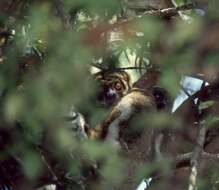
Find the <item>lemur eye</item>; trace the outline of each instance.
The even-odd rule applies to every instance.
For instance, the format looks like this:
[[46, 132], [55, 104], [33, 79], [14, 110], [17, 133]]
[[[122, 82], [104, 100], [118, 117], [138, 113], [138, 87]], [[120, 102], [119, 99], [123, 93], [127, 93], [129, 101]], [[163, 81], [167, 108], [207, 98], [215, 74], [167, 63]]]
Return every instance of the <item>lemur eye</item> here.
[[117, 82], [114, 84], [114, 88], [117, 90], [121, 90], [122, 88], [122, 87], [121, 83]]

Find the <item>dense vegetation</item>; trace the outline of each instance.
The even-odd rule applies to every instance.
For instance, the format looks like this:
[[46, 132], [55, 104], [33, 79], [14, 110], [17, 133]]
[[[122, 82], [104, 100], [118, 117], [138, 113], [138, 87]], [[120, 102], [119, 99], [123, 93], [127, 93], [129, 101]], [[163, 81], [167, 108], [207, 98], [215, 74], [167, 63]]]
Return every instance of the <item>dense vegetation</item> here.
[[[152, 179], [148, 189], [219, 189], [219, 152], [218, 103], [219, 91], [218, 64], [219, 58], [218, 47], [219, 35], [218, 12], [219, 2], [215, 0], [207, 1], [179, 0], [175, 1], [107, 0], [102, 1], [92, 0], [55, 0], [51, 1], [35, 0], [1, 0], [0, 5], [0, 144], [1, 151], [0, 158], [0, 189], [18, 189], [26, 190], [42, 188], [49, 184], [55, 184], [57, 189], [95, 189], [106, 190], [110, 189], [135, 190], [143, 179]], [[104, 71], [128, 71], [133, 81], [133, 86], [138, 90], [146, 91], [150, 94], [152, 89], [158, 90], [159, 97], [155, 97], [155, 103], [159, 109], [146, 109], [142, 107], [122, 124], [126, 123], [125, 134], [121, 136], [119, 149], [113, 143], [100, 139], [90, 139], [81, 128], [80, 123], [87, 128], [92, 128], [113, 123], [109, 119], [117, 106], [108, 107], [100, 106], [96, 97], [99, 87], [93, 75], [94, 69]], [[195, 93], [181, 87], [184, 76], [192, 76], [204, 82]], [[181, 90], [188, 99], [172, 114], [171, 109], [174, 100]], [[144, 92], [145, 98], [150, 97]]]

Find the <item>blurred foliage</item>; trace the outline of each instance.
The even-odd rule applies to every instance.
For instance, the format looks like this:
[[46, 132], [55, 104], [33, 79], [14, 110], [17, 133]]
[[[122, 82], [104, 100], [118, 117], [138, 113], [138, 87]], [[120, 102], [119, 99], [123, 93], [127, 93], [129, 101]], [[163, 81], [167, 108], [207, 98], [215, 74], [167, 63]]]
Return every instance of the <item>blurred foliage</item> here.
[[[98, 87], [90, 72], [91, 65], [95, 65], [102, 69], [117, 69], [123, 67], [124, 61], [126, 67], [135, 67], [133, 75], [142, 74], [150, 68], [154, 68], [162, 72], [159, 82], [160, 86], [169, 92], [172, 99], [178, 94], [182, 77], [186, 75], [204, 75], [208, 79], [217, 78], [216, 73], [218, 61], [218, 33], [208, 35], [208, 27], [217, 25], [218, 17], [217, 2], [213, 1], [204, 15], [200, 16], [195, 10], [182, 12], [189, 17], [188, 21], [182, 20], [179, 16], [169, 19], [152, 16], [135, 17], [124, 14], [128, 8], [124, 6], [125, 1], [109, 0], [102, 1], [88, 0], [45, 1], [26, 1], [24, 0], [0, 1], [0, 38], [7, 38], [7, 42], [0, 46], [0, 57], [4, 60], [0, 62], [0, 85], [1, 121], [0, 128], [1, 136], [0, 145], [1, 149], [0, 162], [3, 168], [7, 166], [5, 160], [11, 159], [16, 162], [16, 167], [12, 169], [6, 183], [16, 189], [16, 185], [21, 185], [18, 189], [30, 189], [49, 183], [57, 183], [60, 189], [112, 189], [121, 185], [124, 179], [129, 159], [119, 153], [111, 143], [88, 140], [82, 141], [74, 137], [74, 132], [66, 127], [67, 123], [63, 119], [69, 107], [73, 106], [84, 115], [90, 127], [95, 127], [105, 118], [110, 109], [99, 106], [95, 98], [96, 92]], [[180, 128], [184, 126], [183, 119], [170, 114], [165, 111], [161, 111], [140, 116], [131, 122], [138, 132], [145, 128]], [[150, 175], [152, 171], [162, 168], [165, 174], [170, 168], [168, 162], [164, 158], [163, 163], [140, 163], [136, 171], [136, 182]], [[199, 104], [199, 112], [209, 109], [215, 102], [211, 100]], [[207, 126], [215, 125], [218, 121], [218, 116], [211, 117], [211, 113], [206, 120]], [[178, 0], [174, 2], [176, 7], [193, 1]], [[119, 33], [116, 40], [109, 37], [112, 32]], [[204, 63], [198, 63], [199, 58], [206, 52], [210, 52], [202, 59]], [[70, 22], [72, 28], [66, 28], [64, 22]], [[7, 175], [1, 171], [0, 182]], [[6, 36], [3, 31], [13, 31]], [[210, 38], [210, 43], [206, 42], [206, 38]], [[214, 174], [216, 180], [218, 181], [218, 175]]]

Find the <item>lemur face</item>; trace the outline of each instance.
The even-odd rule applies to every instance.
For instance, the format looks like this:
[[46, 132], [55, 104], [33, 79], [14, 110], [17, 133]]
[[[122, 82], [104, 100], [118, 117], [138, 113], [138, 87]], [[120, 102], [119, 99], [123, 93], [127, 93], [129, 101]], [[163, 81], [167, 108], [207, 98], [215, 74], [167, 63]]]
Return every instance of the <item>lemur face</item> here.
[[95, 78], [97, 81], [99, 85], [99, 89], [97, 93], [97, 98], [100, 103], [107, 106], [111, 106], [113, 105], [130, 90], [131, 86], [130, 85], [130, 78], [128, 74], [124, 71], [110, 71], [104, 72], [102, 71], [95, 74]]

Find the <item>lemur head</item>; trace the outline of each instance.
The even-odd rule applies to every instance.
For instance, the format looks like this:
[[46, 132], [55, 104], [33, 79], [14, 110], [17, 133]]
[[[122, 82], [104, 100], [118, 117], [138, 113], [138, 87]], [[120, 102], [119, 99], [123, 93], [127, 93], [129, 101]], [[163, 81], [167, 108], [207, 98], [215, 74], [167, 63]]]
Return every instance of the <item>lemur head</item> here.
[[118, 102], [118, 100], [126, 94], [127, 94], [131, 87], [131, 83], [129, 74], [127, 72], [123, 71], [101, 71], [95, 74], [95, 78], [99, 85], [99, 89], [97, 93], [97, 98], [99, 102], [107, 106], [111, 106], [117, 102]]

